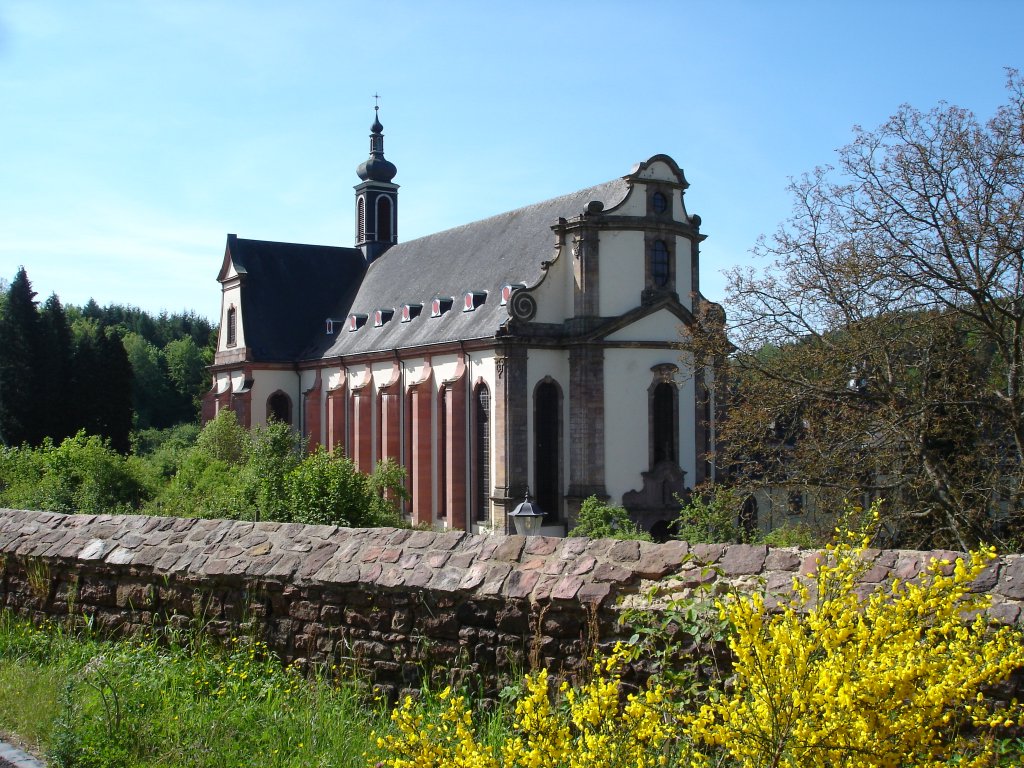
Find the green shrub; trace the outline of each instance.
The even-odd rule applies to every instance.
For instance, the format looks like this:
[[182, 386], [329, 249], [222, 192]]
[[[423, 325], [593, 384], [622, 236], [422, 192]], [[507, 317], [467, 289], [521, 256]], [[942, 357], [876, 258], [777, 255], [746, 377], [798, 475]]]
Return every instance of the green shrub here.
[[210, 457], [233, 464], [241, 464], [247, 459], [251, 440], [248, 430], [237, 422], [237, 417], [233, 411], [226, 409], [219, 412], [215, 418], [204, 426], [195, 443], [195, 448]]
[[402, 524], [394, 499], [404, 497], [404, 470], [392, 461], [380, 462], [372, 475], [368, 476], [359, 472], [352, 461], [343, 457], [334, 457], [320, 446], [289, 473], [286, 479], [288, 501], [294, 521], [310, 524], [326, 524], [350, 527], [393, 526]]
[[48, 510], [67, 513], [109, 514], [130, 513], [138, 510], [149, 493], [133, 464], [111, 448], [109, 442], [97, 436], [88, 436], [80, 431], [76, 436], [67, 438], [56, 446], [47, 438], [39, 448], [22, 447], [4, 450], [0, 462], [4, 504], [13, 507]]
[[272, 421], [265, 426], [254, 428], [251, 433], [245, 476], [249, 494], [254, 501], [259, 514], [259, 519], [266, 520], [289, 521], [293, 519], [286, 477], [302, 462], [303, 442], [287, 423]]
[[567, 535], [573, 537], [607, 538], [651, 541], [650, 535], [644, 531], [630, 518], [628, 513], [623, 507], [609, 506], [602, 503], [593, 494], [583, 502], [575, 527]]

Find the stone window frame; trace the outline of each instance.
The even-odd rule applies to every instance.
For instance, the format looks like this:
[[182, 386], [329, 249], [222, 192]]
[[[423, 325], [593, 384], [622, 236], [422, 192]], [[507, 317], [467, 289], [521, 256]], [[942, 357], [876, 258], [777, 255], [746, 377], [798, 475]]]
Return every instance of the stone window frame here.
[[226, 348], [237, 347], [237, 309], [233, 304], [228, 307], [226, 315]]
[[[645, 295], [659, 295], [674, 294], [676, 290], [677, 264], [676, 255], [676, 240], [675, 235], [664, 231], [655, 230], [645, 232]], [[667, 277], [664, 283], [659, 285], [655, 280], [654, 259], [655, 248], [657, 243], [662, 243], [667, 253]]]
[[[673, 218], [675, 195], [675, 187], [670, 185], [648, 182], [646, 185], [646, 212], [647, 216], [663, 220], [672, 220]], [[659, 211], [657, 209], [656, 198], [659, 194], [664, 200], [665, 206], [663, 210]]]
[[436, 428], [434, 432], [436, 463], [436, 505], [435, 520], [442, 521], [449, 519], [451, 510], [447, 509], [448, 489], [447, 467], [449, 447], [448, 443], [447, 412], [448, 406], [446, 398], [450, 384], [446, 382], [440, 385], [437, 391], [436, 410]]
[[393, 205], [390, 196], [381, 193], [376, 200], [376, 214], [375, 219], [376, 229], [375, 240], [382, 242], [393, 242]]
[[[277, 389], [268, 396], [266, 403], [266, 419], [268, 424], [273, 418], [290, 426], [292, 425], [293, 405], [291, 397], [281, 389]], [[284, 403], [285, 407], [286, 418], [283, 419], [279, 418], [279, 409], [274, 407], [275, 400]]]
[[[531, 448], [533, 457], [533, 483], [531, 490], [535, 499], [545, 514], [543, 525], [556, 525], [564, 519], [562, 499], [562, 491], [564, 475], [564, 442], [565, 438], [564, 409], [564, 391], [560, 384], [551, 375], [546, 375], [534, 385], [532, 396], [532, 409], [533, 439]], [[555, 405], [557, 420], [554, 450], [558, 459], [554, 463], [556, 473], [555, 477], [556, 499], [555, 509], [548, 509], [541, 499], [541, 490], [538, 481], [538, 468], [540, 464], [538, 457], [538, 394], [542, 386], [551, 386], [556, 396]]]
[[[481, 379], [476, 384], [473, 390], [471, 411], [472, 417], [472, 458], [473, 520], [479, 524], [487, 524], [490, 519], [490, 500], [493, 479], [491, 469], [493, 427], [493, 399], [488, 385]], [[481, 396], [486, 396], [487, 400], [486, 405], [481, 404]], [[487, 416], [483, 420], [481, 414]]]
[[360, 195], [357, 201], [357, 243], [363, 243], [366, 239], [365, 214], [366, 201], [364, 195]]
[[679, 369], [677, 365], [670, 363], [656, 365], [651, 368], [652, 374], [652, 380], [648, 388], [648, 425], [649, 469], [653, 470], [656, 464], [666, 460], [655, 461], [658, 451], [656, 444], [656, 436], [657, 432], [656, 423], [662, 414], [656, 413], [656, 393], [661, 385], [671, 386], [672, 406], [671, 422], [672, 450], [675, 459], [667, 459], [679, 467], [680, 462], [679, 414], [679, 384], [675, 378]]

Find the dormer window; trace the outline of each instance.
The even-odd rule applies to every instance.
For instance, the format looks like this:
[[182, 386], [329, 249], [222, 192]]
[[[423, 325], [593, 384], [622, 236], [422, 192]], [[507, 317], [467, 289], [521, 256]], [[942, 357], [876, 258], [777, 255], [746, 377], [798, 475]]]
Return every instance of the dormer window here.
[[431, 317], [435, 319], [451, 309], [454, 299], [451, 297], [436, 297], [432, 300], [431, 311]]
[[487, 294], [483, 291], [470, 291], [465, 294], [463, 312], [469, 312], [474, 310], [485, 302]]
[[393, 317], [394, 313], [393, 309], [388, 308], [386, 309], [377, 309], [374, 313], [374, 327], [381, 327]]
[[326, 335], [333, 335], [334, 331], [334, 322], [332, 318], [327, 318], [325, 322], [326, 330]]
[[232, 347], [237, 345], [237, 313], [234, 306], [228, 308], [226, 319], [226, 346]]
[[501, 292], [501, 300], [500, 302], [501, 306], [506, 306], [511, 297], [511, 294], [516, 290], [525, 287], [523, 283], [515, 283], [513, 284], [507, 284], [502, 287]]
[[364, 326], [368, 318], [366, 314], [353, 313], [348, 316], [346, 329], [350, 332], [353, 332]]
[[414, 318], [419, 316], [422, 310], [422, 304], [417, 303], [415, 304], [404, 304], [401, 309], [401, 322], [404, 323], [410, 322]]

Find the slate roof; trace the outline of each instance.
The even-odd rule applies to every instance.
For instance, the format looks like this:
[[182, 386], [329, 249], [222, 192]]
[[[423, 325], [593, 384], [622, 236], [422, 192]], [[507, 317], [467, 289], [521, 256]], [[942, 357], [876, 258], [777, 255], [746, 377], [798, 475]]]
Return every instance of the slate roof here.
[[351, 297], [357, 289], [365, 267], [364, 257], [360, 249], [242, 239], [229, 234], [227, 247], [231, 260], [242, 281], [241, 316], [246, 344], [253, 360], [264, 362], [280, 362], [296, 360], [342, 296]]
[[[331, 312], [321, 313], [319, 334], [305, 339], [313, 342], [301, 357], [308, 359], [409, 347], [443, 342], [493, 337], [509, 317], [506, 307], [500, 304], [502, 286], [513, 282], [533, 286], [542, 276], [541, 263], [553, 259], [555, 238], [551, 228], [561, 216], [568, 219], [582, 214], [590, 201], [602, 201], [605, 213], [624, 201], [630, 184], [621, 178], [557, 198], [396, 245], [370, 265], [355, 296], [339, 296]], [[487, 291], [485, 302], [472, 312], [463, 312], [463, 298], [468, 291]], [[431, 302], [436, 295], [455, 299], [450, 310], [438, 318], [430, 318]], [[367, 314], [369, 320], [358, 331], [348, 332], [340, 321], [351, 313]], [[402, 304], [423, 304], [422, 313], [409, 323], [399, 322]], [[373, 327], [373, 314], [376, 309], [394, 309], [395, 315], [380, 328]], [[327, 316], [337, 320], [334, 335], [326, 335], [322, 324]]]

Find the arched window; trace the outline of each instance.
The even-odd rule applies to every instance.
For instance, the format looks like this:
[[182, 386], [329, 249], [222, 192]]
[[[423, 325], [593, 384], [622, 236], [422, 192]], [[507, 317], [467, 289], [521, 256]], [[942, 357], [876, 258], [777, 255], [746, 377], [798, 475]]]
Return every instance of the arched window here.
[[289, 425], [291, 422], [291, 402], [289, 397], [283, 392], [277, 391], [268, 398], [267, 405], [267, 421], [275, 420]]
[[226, 324], [226, 345], [229, 347], [236, 346], [237, 342], [237, 315], [235, 307], [231, 306], [227, 311]]
[[655, 240], [651, 246], [651, 278], [655, 287], [662, 288], [669, 286], [670, 276], [670, 257], [667, 245], [664, 240]]
[[361, 243], [365, 241], [365, 198], [359, 197], [357, 204], [357, 242]]
[[474, 432], [475, 444], [474, 451], [475, 479], [475, 494], [476, 520], [480, 522], [488, 521], [490, 488], [490, 441], [491, 437], [490, 416], [490, 394], [486, 385], [481, 384], [477, 387], [474, 405]]
[[390, 198], [382, 196], [378, 198], [377, 207], [377, 235], [376, 240], [389, 243], [392, 239], [392, 208]]
[[438, 477], [438, 518], [447, 518], [449, 512], [447, 501], [448, 480], [447, 475], [448, 451], [446, 386], [441, 388], [438, 401], [438, 427], [437, 432], [438, 440], [437, 461]]
[[651, 400], [651, 426], [653, 445], [653, 463], [657, 464], [663, 461], [677, 462], [677, 453], [676, 444], [677, 432], [676, 425], [677, 421], [675, 404], [676, 400], [676, 387], [670, 383], [662, 382], [655, 386]]
[[534, 495], [537, 502], [545, 513], [544, 524], [552, 524], [559, 520], [561, 511], [560, 454], [561, 422], [561, 394], [557, 385], [551, 381], [543, 381], [536, 387], [534, 395]]

